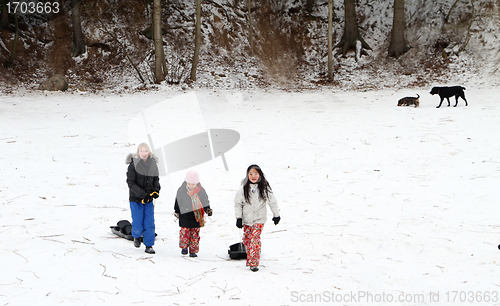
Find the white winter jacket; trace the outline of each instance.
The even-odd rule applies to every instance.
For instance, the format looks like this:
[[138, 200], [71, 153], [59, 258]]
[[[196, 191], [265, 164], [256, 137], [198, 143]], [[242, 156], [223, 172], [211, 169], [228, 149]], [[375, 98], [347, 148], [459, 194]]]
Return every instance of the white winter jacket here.
[[243, 224], [250, 226], [257, 223], [262, 224], [266, 223], [267, 217], [267, 212], [266, 203], [268, 204], [273, 214], [273, 217], [277, 217], [280, 216], [279, 209], [276, 198], [272, 192], [273, 191], [269, 192], [269, 198], [267, 201], [259, 199], [258, 184], [250, 184], [250, 204], [245, 201], [244, 193], [243, 189], [243, 185], [241, 185], [236, 194], [234, 202], [235, 202], [235, 215], [237, 219], [242, 217]]

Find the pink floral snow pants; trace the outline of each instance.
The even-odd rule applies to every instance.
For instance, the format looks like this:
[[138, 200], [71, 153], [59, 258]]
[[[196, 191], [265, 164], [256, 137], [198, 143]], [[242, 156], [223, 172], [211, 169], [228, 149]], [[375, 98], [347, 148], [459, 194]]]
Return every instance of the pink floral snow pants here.
[[252, 226], [244, 225], [244, 229], [243, 244], [245, 245], [247, 256], [247, 265], [251, 267], [258, 266], [260, 261], [261, 245], [261, 237], [260, 239], [261, 234], [264, 224], [255, 224]]
[[189, 253], [198, 253], [199, 251], [200, 232], [200, 228], [187, 228], [181, 227], [180, 232], [179, 247], [182, 249], [189, 249]]

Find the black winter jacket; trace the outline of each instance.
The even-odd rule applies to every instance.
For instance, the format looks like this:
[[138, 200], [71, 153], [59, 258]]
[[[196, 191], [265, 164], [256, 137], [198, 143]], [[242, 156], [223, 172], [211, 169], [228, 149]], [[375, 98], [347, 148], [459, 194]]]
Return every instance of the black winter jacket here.
[[134, 202], [140, 202], [149, 194], [155, 191], [159, 193], [160, 189], [159, 177], [159, 173], [156, 158], [148, 158], [146, 162], [139, 158], [134, 157], [130, 153], [126, 161], [129, 164], [127, 174], [127, 182], [129, 189], [129, 201]]
[[[193, 210], [191, 198], [187, 193], [186, 184], [188, 183], [184, 182], [179, 189], [178, 189], [174, 207], [175, 212], [179, 214], [179, 226], [187, 228], [199, 228], [200, 226], [199, 222], [196, 219]], [[208, 196], [204, 188], [202, 187], [198, 194], [201, 203], [206, 213], [209, 208], [210, 209]]]

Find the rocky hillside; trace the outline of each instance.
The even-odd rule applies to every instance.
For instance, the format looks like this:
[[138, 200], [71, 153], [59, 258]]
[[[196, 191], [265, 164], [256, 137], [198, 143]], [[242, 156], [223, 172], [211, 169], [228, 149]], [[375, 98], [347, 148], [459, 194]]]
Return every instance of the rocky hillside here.
[[[9, 67], [0, 67], [0, 79], [6, 92], [20, 86], [35, 89], [46, 78], [56, 73], [63, 74], [68, 78], [71, 90], [82, 91], [108, 89], [118, 92], [136, 89], [176, 86], [202, 88], [258, 88], [303, 89], [329, 87], [359, 90], [366, 90], [390, 87], [428, 86], [432, 83], [472, 82], [499, 84], [500, 46], [499, 39], [500, 17], [500, 0], [483, 0], [467, 1], [449, 0], [427, 1], [423, 0], [405, 1], [406, 38], [412, 49], [398, 59], [387, 56], [392, 25], [393, 0], [356, 0], [357, 20], [361, 34], [372, 50], [357, 60], [353, 51], [345, 57], [339, 56], [334, 59], [335, 73], [333, 82], [326, 82], [328, 0], [272, 0], [252, 1], [252, 22], [255, 45], [252, 53], [248, 40], [249, 34], [247, 0], [202, 0], [202, 30], [203, 40], [197, 82], [188, 81], [194, 47], [194, 1], [171, 0], [162, 2], [163, 37], [169, 72], [166, 84], [154, 85], [152, 71], [154, 55], [151, 33], [152, 0], [99, 0], [95, 1], [81, 0], [80, 9], [87, 53], [76, 57], [71, 57], [72, 43], [71, 8], [68, 0], [59, 14], [18, 14], [19, 40], [14, 61]], [[7, 25], [3, 23], [0, 40], [0, 61], [4, 62], [10, 57], [14, 39], [15, 16], [10, 13]], [[334, 0], [334, 42], [339, 42], [344, 30], [344, 6], [342, 0]]]

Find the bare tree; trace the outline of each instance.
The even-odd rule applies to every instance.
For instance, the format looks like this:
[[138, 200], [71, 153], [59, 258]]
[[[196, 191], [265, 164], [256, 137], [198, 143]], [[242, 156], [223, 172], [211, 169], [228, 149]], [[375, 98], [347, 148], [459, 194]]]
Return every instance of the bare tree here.
[[[457, 54], [464, 51], [468, 44], [470, 40], [471, 36], [471, 28], [473, 23], [478, 20], [481, 16], [478, 11], [478, 13], [477, 14], [475, 8], [474, 1], [470, 1], [471, 9], [470, 18], [467, 27], [467, 33], [465, 37], [465, 39], [463, 43], [459, 48]], [[456, 0], [451, 7], [447, 15], [444, 20], [445, 24], [449, 23], [452, 12], [455, 8], [459, 0]], [[444, 50], [443, 51], [443, 57], [447, 58], [449, 54]]]
[[410, 47], [408, 45], [404, 35], [405, 31], [405, 17], [404, 4], [405, 0], [394, 0], [394, 8], [393, 25], [391, 33], [391, 41], [389, 49], [389, 56], [393, 56], [397, 58], [403, 54], [409, 51]]
[[153, 0], [153, 35], [155, 50], [155, 82], [160, 83], [165, 80], [165, 76], [167, 73], [164, 53], [163, 46], [161, 16], [161, 4], [160, 0]]
[[306, 12], [310, 14], [311, 13], [313, 12], [314, 2], [314, 0], [306, 0], [306, 3], [305, 8]]
[[72, 45], [71, 38], [72, 32], [69, 13], [65, 8], [63, 0], [59, 0], [60, 8], [58, 12], [53, 11], [49, 18], [53, 26], [53, 30], [52, 45], [48, 48], [50, 60], [48, 62], [51, 66], [51, 73], [65, 75], [68, 69], [73, 65], [71, 59], [72, 51]]
[[10, 0], [0, 0], [1, 19], [0, 28], [1, 29], [9, 30], [11, 29], [9, 20], [8, 16], [8, 12], [6, 8], [6, 6], [9, 1]]
[[9, 68], [11, 64], [12, 64], [14, 60], [16, 55], [16, 51], [19, 38], [19, 26], [18, 21], [17, 12], [14, 13], [15, 23], [15, 35], [13, 44], [13, 48], [10, 55], [9, 59], [8, 59], [3, 63], [6, 68]]
[[333, 66], [332, 45], [333, 36], [332, 38], [333, 32], [333, 0], [328, 0], [328, 81], [333, 81]]
[[80, 14], [80, 10], [79, 6], [80, 0], [71, 0], [71, 18], [73, 30], [73, 43], [72, 56], [75, 57], [85, 53], [86, 51], [83, 33], [82, 30]]
[[249, 36], [250, 52], [252, 56], [254, 51], [253, 34], [252, 24], [251, 13], [251, 0], [248, 0], [248, 14], [249, 32]]
[[360, 51], [361, 54], [368, 55], [367, 50], [372, 50], [371, 48], [360, 35], [357, 20], [355, 6], [355, 0], [344, 0], [345, 20], [344, 32], [343, 36], [341, 40], [334, 48], [342, 48], [337, 52], [337, 56], [341, 54], [345, 56], [349, 50], [356, 50], [356, 47], [358, 40], [361, 44], [362, 49]]
[[[452, 5], [446, 17], [445, 18], [445, 23], [448, 23], [451, 13], [455, 7], [459, 0], [455, 0], [455, 1]], [[471, 2], [473, 6], [473, 1], [471, 1]]]
[[190, 78], [192, 81], [196, 81], [196, 72], [199, 59], [199, 55], [201, 42], [201, 0], [195, 0], [197, 1], [196, 6], [196, 16], [195, 37], [195, 49], [192, 66]]

